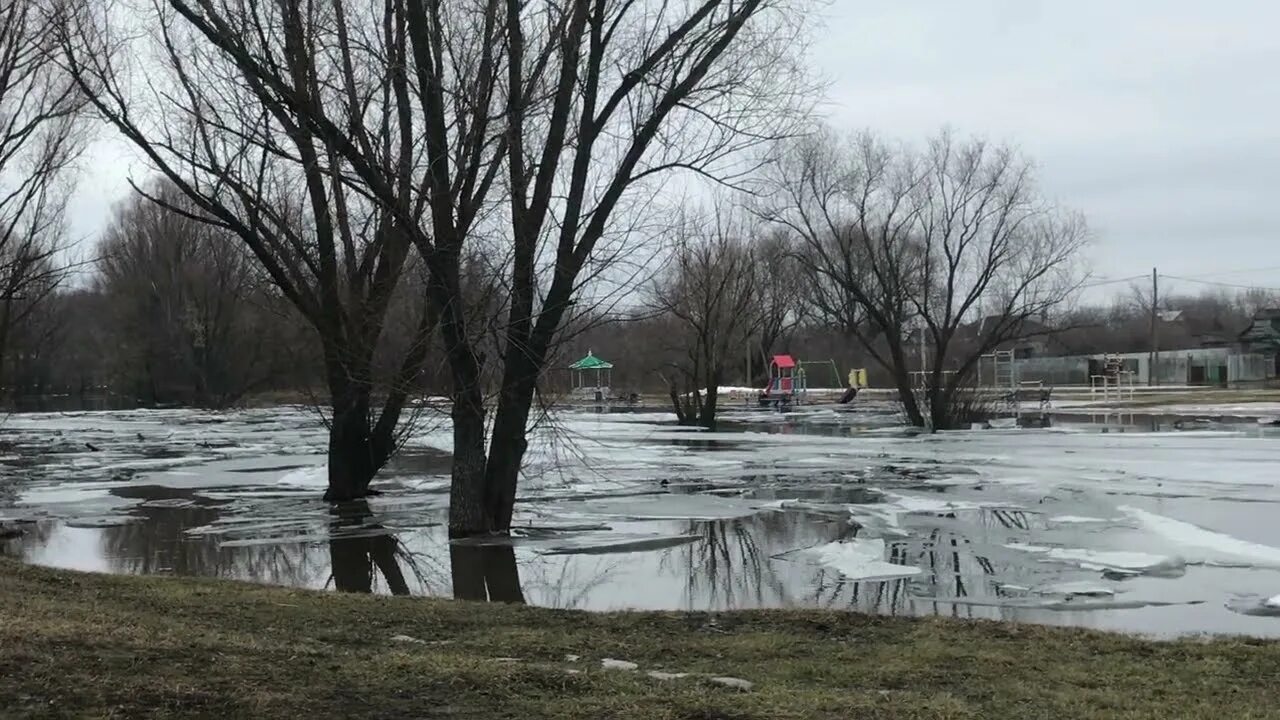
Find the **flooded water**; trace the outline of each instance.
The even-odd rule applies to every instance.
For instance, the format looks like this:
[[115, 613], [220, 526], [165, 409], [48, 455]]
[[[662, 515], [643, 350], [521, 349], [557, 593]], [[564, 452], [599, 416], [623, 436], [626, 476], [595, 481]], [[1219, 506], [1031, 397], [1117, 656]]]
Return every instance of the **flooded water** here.
[[848, 410], [814, 406], [790, 413], [732, 410], [714, 434], [676, 427], [663, 413], [604, 414], [567, 412], [546, 419], [535, 432], [511, 540], [450, 543], [446, 536], [450, 433], [441, 417], [424, 412], [404, 452], [376, 483], [380, 496], [336, 507], [322, 502], [324, 432], [319, 417], [304, 408], [286, 408], [218, 413], [184, 410], [12, 414], [0, 428], [0, 525], [23, 533], [0, 541], [0, 551], [35, 563], [97, 571], [221, 577], [345, 591], [450, 596], [597, 610], [632, 608], [711, 610], [758, 607], [823, 607], [892, 614], [976, 617], [1086, 626], [1161, 635], [1206, 632], [1280, 637], [1280, 533], [1273, 522], [1280, 507], [1280, 430], [1238, 422], [1059, 417], [1051, 430], [985, 430], [919, 435], [899, 426], [891, 406], [866, 403]]

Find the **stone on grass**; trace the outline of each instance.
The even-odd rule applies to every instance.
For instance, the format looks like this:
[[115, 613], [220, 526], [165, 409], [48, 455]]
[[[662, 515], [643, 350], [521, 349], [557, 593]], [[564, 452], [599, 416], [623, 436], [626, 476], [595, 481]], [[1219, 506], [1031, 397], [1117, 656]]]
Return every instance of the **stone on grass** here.
[[650, 671], [646, 674], [651, 678], [663, 681], [680, 679], [688, 677], [689, 673], [673, 673], [658, 671]]
[[400, 634], [391, 637], [391, 641], [396, 642], [402, 642], [420, 644], [426, 644], [426, 641], [407, 635]]
[[721, 677], [714, 677], [710, 678], [710, 682], [742, 691], [750, 691], [753, 687], [753, 683], [743, 679], [723, 676]]
[[624, 660], [620, 660], [609, 658], [602, 659], [602, 667], [605, 669], [631, 671], [638, 669], [638, 664]]
[[580, 658], [580, 656], [575, 654], [568, 654], [563, 657], [566, 662], [577, 662]]

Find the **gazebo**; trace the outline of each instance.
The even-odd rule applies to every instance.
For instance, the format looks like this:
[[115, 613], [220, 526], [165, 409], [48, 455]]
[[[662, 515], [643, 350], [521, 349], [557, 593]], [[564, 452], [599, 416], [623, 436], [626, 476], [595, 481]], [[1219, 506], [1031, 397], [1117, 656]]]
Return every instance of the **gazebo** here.
[[611, 385], [611, 372], [614, 365], [596, 356], [589, 350], [586, 356], [569, 366], [572, 378], [572, 386], [575, 393], [587, 390], [594, 391], [597, 400], [603, 399]]

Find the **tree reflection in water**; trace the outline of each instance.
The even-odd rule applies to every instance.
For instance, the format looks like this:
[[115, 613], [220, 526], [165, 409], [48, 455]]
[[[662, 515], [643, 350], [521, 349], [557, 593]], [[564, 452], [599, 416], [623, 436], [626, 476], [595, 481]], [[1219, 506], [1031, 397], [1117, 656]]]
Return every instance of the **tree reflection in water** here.
[[221, 515], [219, 504], [201, 500], [190, 490], [147, 488], [149, 500], [130, 510], [133, 522], [103, 528], [101, 538], [103, 551], [114, 572], [136, 574], [165, 574], [245, 579], [259, 582], [306, 587], [315, 585], [323, 577], [323, 562], [302, 543], [267, 543], [252, 545], [223, 546], [221, 538], [215, 535], [190, 535], [187, 530], [212, 523]]
[[500, 544], [473, 544], [461, 543], [450, 543], [450, 561], [453, 586], [453, 594], [456, 599], [516, 603], [526, 603], [521, 587], [514, 547], [510, 543]]
[[372, 520], [373, 514], [366, 501], [360, 500], [334, 505], [330, 511], [333, 519], [330, 525], [328, 542], [334, 588], [341, 592], [371, 593], [375, 590], [376, 573], [380, 572], [385, 581], [388, 592], [394, 595], [410, 595], [410, 590], [399, 561], [401, 557], [407, 558], [410, 568], [415, 567], [397, 537]]
[[847, 519], [802, 512], [768, 512], [729, 520], [691, 521], [686, 532], [700, 536], [700, 541], [683, 546], [662, 561], [665, 566], [672, 557], [678, 557], [685, 576], [684, 605], [687, 609], [785, 606], [794, 604], [796, 587], [784, 579], [769, 558], [778, 551], [799, 546], [831, 542], [846, 536], [854, 525]]

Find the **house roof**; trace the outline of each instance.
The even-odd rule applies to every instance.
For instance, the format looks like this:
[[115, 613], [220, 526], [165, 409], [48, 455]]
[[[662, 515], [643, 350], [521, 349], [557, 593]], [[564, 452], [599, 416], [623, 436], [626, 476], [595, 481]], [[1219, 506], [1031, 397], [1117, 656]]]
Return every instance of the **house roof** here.
[[613, 365], [607, 361], [593, 355], [593, 351], [589, 350], [586, 356], [569, 366], [569, 369], [575, 370], [598, 369], [596, 370], [607, 369], [612, 369]]
[[794, 359], [789, 355], [782, 354], [778, 355], [774, 355], [771, 363], [781, 369], [786, 368], [792, 368], [796, 366]]

